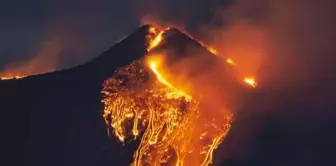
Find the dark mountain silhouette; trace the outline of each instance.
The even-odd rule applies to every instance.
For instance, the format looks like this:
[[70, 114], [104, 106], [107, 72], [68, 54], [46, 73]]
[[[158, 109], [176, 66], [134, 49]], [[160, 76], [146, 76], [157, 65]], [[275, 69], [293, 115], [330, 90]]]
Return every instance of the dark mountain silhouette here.
[[[142, 58], [146, 53], [146, 37], [149, 26], [143, 26], [122, 41], [118, 43], [98, 57], [87, 63], [70, 69], [14, 80], [0, 81], [0, 126], [1, 136], [0, 151], [2, 155], [0, 165], [43, 166], [119, 166], [129, 165], [132, 160], [132, 155], [136, 147], [136, 143], [131, 143], [124, 146], [114, 138], [107, 137], [107, 129], [102, 117], [103, 106], [101, 102], [101, 91], [103, 82], [112, 75], [117, 68], [124, 66], [135, 60]], [[302, 101], [288, 102], [289, 96], [286, 92], [262, 91], [254, 93], [243, 88], [230, 74], [227, 85], [244, 93], [248, 92], [246, 105], [239, 114], [228, 137], [216, 154], [215, 163], [220, 165], [233, 166], [268, 165], [317, 165], [331, 154], [330, 148], [323, 148], [335, 140], [335, 136], [330, 132], [334, 123], [318, 124], [308, 120], [302, 120], [295, 124], [286, 122], [286, 116], [290, 115], [291, 110], [310, 109], [325, 109], [319, 104], [312, 108], [307, 102]], [[212, 54], [197, 42], [173, 27], [166, 35], [165, 43], [155, 51], [169, 50], [173, 60], [180, 59], [179, 55], [194, 56], [194, 53], [201, 54]], [[206, 56], [201, 62], [206, 62], [203, 68], [209, 68], [219, 61], [214, 56]], [[201, 71], [188, 65], [190, 76]], [[222, 70], [228, 70], [228, 74], [234, 72], [228, 67], [224, 66]], [[278, 111], [269, 111], [274, 108]]]
[[0, 81], [1, 129], [1, 151], [3, 155], [0, 165], [22, 165], [41, 166], [80, 165], [84, 166], [109, 165], [126, 165], [130, 162], [133, 150], [128, 150], [114, 140], [107, 137], [106, 127], [101, 116], [103, 110], [100, 93], [104, 80], [113, 74], [115, 69], [126, 65], [134, 60], [141, 58], [145, 53], [146, 49], [145, 42], [148, 29], [148, 26], [143, 26], [125, 39], [114, 46], [92, 61], [74, 68], [46, 74], [33, 76], [17, 80]]

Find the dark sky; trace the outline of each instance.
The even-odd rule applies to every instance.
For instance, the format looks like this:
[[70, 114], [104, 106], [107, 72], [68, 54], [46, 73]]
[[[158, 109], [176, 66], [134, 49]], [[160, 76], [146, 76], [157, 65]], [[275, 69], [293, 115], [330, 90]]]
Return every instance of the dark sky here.
[[4, 68], [5, 65], [12, 62], [25, 61], [33, 57], [50, 65], [56, 68], [60, 68], [72, 66], [86, 61], [98, 55], [103, 51], [107, 49], [121, 38], [135, 30], [140, 25], [141, 18], [146, 15], [154, 15], [158, 18], [183, 21], [191, 27], [206, 23], [211, 17], [214, 6], [225, 5], [227, 0], [159, 0], [47, 0], [32, 0], [28, 1], [24, 0], [0, 1], [0, 16], [2, 24], [0, 27], [0, 69]]
[[1, 14], [2, 24], [0, 32], [2, 37], [0, 42], [1, 58], [0, 67], [11, 61], [19, 60], [28, 56], [33, 51], [43, 42], [52, 41], [56, 38], [61, 38], [62, 43], [66, 42], [61, 49], [60, 57], [63, 59], [63, 63], [73, 63], [70, 61], [78, 61], [79, 56], [84, 59], [89, 58], [109, 47], [114, 41], [126, 34], [136, 27], [138, 23], [133, 16], [130, 2], [126, 1], [115, 2], [106, 0], [90, 1], [74, 0], [76, 1], [56, 0], [49, 1], [37, 0], [28, 1], [22, 0], [16, 0], [14, 1], [2, 2], [1, 7]]

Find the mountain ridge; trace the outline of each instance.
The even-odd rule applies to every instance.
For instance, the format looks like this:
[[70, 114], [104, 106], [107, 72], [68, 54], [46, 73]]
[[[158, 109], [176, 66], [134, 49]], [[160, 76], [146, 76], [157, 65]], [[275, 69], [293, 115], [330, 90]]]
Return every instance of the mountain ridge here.
[[[105, 124], [102, 117], [103, 107], [101, 101], [101, 91], [104, 80], [111, 76], [117, 68], [128, 65], [130, 63], [143, 57], [147, 54], [147, 37], [149, 25], [144, 25], [123, 40], [119, 42], [96, 58], [89, 62], [72, 68], [15, 80], [0, 81], [0, 96], [1, 108], [0, 129], [2, 132], [1, 152], [6, 153], [6, 159], [0, 162], [0, 164], [11, 163], [11, 165], [54, 166], [64, 165], [65, 166], [81, 165], [85, 166], [104, 165], [126, 165], [132, 162], [132, 154], [136, 145], [133, 143], [125, 147], [118, 142], [115, 138], [108, 138]], [[184, 41], [185, 45], [180, 45], [179, 42], [171, 44], [178, 49], [183, 50], [189, 42], [194, 43], [198, 43], [178, 30], [177, 36], [184, 36], [183, 39], [173, 38]], [[206, 52], [206, 49], [197, 44], [195, 46]], [[11, 158], [17, 158], [17, 160], [11, 160]]]
[[[101, 102], [101, 91], [104, 81], [114, 73], [115, 69], [127, 65], [133, 61], [143, 57], [147, 54], [146, 38], [150, 25], [145, 25], [89, 62], [69, 69], [13, 80], [0, 81], [0, 129], [1, 135], [0, 140], [0, 151], [3, 155], [0, 165], [45, 166], [72, 166], [76, 165], [87, 166], [108, 166], [112, 165], [121, 166], [129, 165], [133, 159], [132, 155], [138, 143], [124, 143], [128, 146], [121, 145], [116, 137], [107, 137], [107, 128], [102, 117], [103, 106]], [[244, 109], [244, 115], [234, 120], [231, 132], [218, 150], [219, 157], [215, 157], [215, 164], [228, 166], [273, 165], [332, 165], [334, 148], [330, 146], [335, 140], [333, 129], [335, 122], [333, 117], [327, 114], [328, 118], [321, 122], [317, 123], [315, 118], [306, 118], [304, 113], [318, 112], [321, 117], [323, 112], [334, 112], [334, 102], [330, 100], [322, 100], [326, 95], [320, 91], [310, 94], [293, 96], [286, 94], [292, 89], [287, 89], [283, 92], [252, 94], [249, 102]], [[196, 46], [196, 50], [190, 49], [195, 52], [205, 52], [210, 61], [216, 61], [215, 56], [205, 48], [182, 32], [178, 31], [175, 35], [183, 37], [173, 37], [160, 47], [164, 49], [178, 46], [175, 50], [178, 54], [183, 54], [192, 45]], [[306, 101], [301, 98], [307, 96], [315, 96], [314, 100]], [[327, 97], [331, 98], [335, 95], [328, 89], [323, 90], [329, 92]], [[224, 66], [223, 70], [230, 70]]]
[[[2, 135], [0, 146], [3, 146], [0, 151], [7, 154], [5, 159], [1, 161], [2, 165], [10, 163], [13, 165], [28, 165], [37, 166], [48, 165], [52, 166], [67, 165], [109, 165], [113, 163], [121, 163], [119, 165], [126, 165], [131, 159], [131, 155], [119, 144], [113, 143], [113, 139], [108, 138], [106, 134], [106, 127], [101, 116], [103, 110], [100, 91], [104, 80], [113, 74], [114, 70], [125, 65], [136, 58], [144, 55], [145, 47], [145, 42], [148, 26], [143, 26], [123, 40], [103, 53], [92, 61], [69, 69], [13, 80], [0, 81], [0, 102], [2, 115], [0, 119]], [[125, 152], [121, 153], [113, 152], [116, 150]], [[109, 154], [112, 152], [116, 158]], [[11, 159], [16, 157], [16, 161]], [[121, 157], [125, 159], [120, 161]]]

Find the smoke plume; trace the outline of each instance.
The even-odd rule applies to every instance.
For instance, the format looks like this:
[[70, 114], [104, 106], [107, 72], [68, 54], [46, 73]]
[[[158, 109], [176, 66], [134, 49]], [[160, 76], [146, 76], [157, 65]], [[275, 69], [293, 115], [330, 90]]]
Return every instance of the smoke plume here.
[[[310, 133], [319, 133], [323, 131], [324, 135], [328, 135], [328, 131], [323, 130], [327, 124], [332, 124], [330, 118], [336, 113], [330, 108], [326, 108], [326, 105], [334, 105], [330, 97], [336, 92], [335, 85], [335, 69], [334, 65], [336, 49], [334, 45], [336, 38], [335, 28], [336, 24], [333, 20], [334, 12], [332, 8], [336, 3], [328, 0], [320, 1], [286, 0], [282, 1], [270, 0], [236, 0], [230, 6], [220, 7], [215, 10], [215, 19], [219, 24], [206, 25], [200, 28], [200, 32], [203, 39], [212, 45], [225, 56], [234, 58], [236, 63], [242, 65], [241, 70], [247, 74], [255, 74], [263, 92], [267, 92], [268, 97], [257, 96], [254, 102], [244, 106], [244, 113], [234, 125], [232, 132], [220, 153], [223, 158], [234, 160], [248, 161], [247, 157], [262, 155], [262, 161], [271, 163], [282, 160], [284, 165], [303, 165], [308, 161], [319, 163], [325, 156], [321, 156], [328, 150], [321, 148], [317, 149], [301, 147], [310, 147], [311, 145], [297, 141], [295, 151], [290, 152], [291, 147], [283, 141], [269, 141], [280, 147], [271, 150], [267, 146], [268, 151], [251, 151], [251, 146], [256, 146], [251, 143], [258, 132], [265, 129], [264, 123], [273, 123], [282, 122], [280, 126], [291, 125], [291, 130], [285, 128], [283, 132], [301, 133], [291, 135], [289, 140], [294, 140], [299, 138], [322, 139], [321, 136], [310, 137]], [[284, 160], [283, 156], [290, 156], [298, 153], [295, 163], [291, 160]], [[267, 152], [273, 151], [283, 149], [280, 155], [267, 154]], [[323, 142], [315, 142], [314, 146], [320, 146]], [[315, 156], [314, 159], [307, 160], [307, 156]], [[280, 130], [278, 136], [283, 135]], [[261, 141], [265, 138], [257, 138]], [[284, 150], [287, 155], [283, 154]]]
[[245, 72], [259, 73], [268, 81], [276, 82], [277, 84], [300, 85], [307, 82], [316, 81], [317, 77], [326, 76], [330, 74], [330, 62], [333, 58], [335, 51], [332, 44], [335, 40], [335, 32], [331, 29], [334, 29], [336, 24], [332, 20], [332, 11], [331, 7], [335, 3], [331, 1], [305, 1], [299, 0], [293, 1], [287, 0], [283, 1], [267, 0], [236, 0], [232, 5], [217, 9], [215, 17], [221, 21], [221, 26], [205, 26], [201, 31], [211, 44], [220, 50], [226, 56], [232, 56], [238, 63], [242, 63]]

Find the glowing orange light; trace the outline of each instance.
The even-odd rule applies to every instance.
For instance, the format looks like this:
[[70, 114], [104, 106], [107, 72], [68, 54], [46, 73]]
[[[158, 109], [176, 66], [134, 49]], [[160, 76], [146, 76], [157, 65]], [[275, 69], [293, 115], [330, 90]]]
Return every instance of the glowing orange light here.
[[[208, 47], [208, 50], [212, 53], [216, 55], [218, 54], [216, 50], [210, 47]], [[205, 44], [204, 46], [206, 47]]]
[[156, 34], [157, 32], [156, 28], [152, 27], [149, 28], [149, 33], [152, 34]]
[[151, 34], [155, 34], [156, 36], [154, 38], [150, 39], [148, 48], [147, 49], [148, 53], [149, 52], [154, 48], [155, 48], [163, 41], [163, 37], [164, 33], [170, 29], [170, 27], [169, 27], [164, 30], [161, 30], [157, 35], [157, 29], [153, 28], [155, 27], [150, 27], [149, 29], [149, 33]]
[[226, 62], [232, 65], [236, 65], [234, 61], [230, 58], [229, 59], [228, 58]]
[[5, 77], [0, 77], [0, 80], [5, 80], [18, 79], [26, 77], [27, 76], [3, 76]]
[[[200, 105], [209, 101], [206, 100], [202, 101], [196, 97], [197, 91], [193, 97], [181, 88], [178, 80], [171, 76], [166, 72], [164, 64], [164, 59], [161, 54], [154, 56], [152, 51], [146, 58], [145, 64], [140, 60], [118, 70], [115, 75], [105, 81], [102, 93], [104, 97], [103, 101], [105, 106], [103, 116], [106, 123], [112, 129], [114, 134], [121, 141], [126, 143], [129, 138], [140, 139], [140, 143], [134, 154], [134, 158], [132, 166], [153, 165], [161, 165], [184, 166], [192, 165], [199, 166], [207, 166], [212, 163], [214, 150], [219, 146], [230, 130], [233, 115], [224, 114], [218, 117], [225, 117], [224, 120], [215, 118], [211, 120], [204, 116], [204, 113], [210, 111]], [[169, 28], [162, 31], [150, 26], [149, 31], [147, 52], [159, 46], [166, 39], [164, 34]], [[244, 82], [250, 86], [256, 87], [257, 83], [253, 77], [240, 77], [240, 79], [244, 78]], [[212, 53], [218, 56], [219, 54], [216, 50], [200, 42], [198, 43]], [[226, 62], [238, 69], [238, 65], [229, 57]], [[148, 78], [145, 73], [150, 73]], [[126, 79], [127, 85], [123, 84]]]
[[256, 87], [257, 85], [257, 84], [254, 78], [248, 77], [244, 79], [244, 82], [253, 87]]
[[184, 92], [180, 90], [179, 90], [175, 87], [169, 82], [166, 80], [162, 73], [159, 72], [158, 65], [161, 63], [159, 58], [151, 58], [151, 60], [149, 60], [149, 65], [150, 69], [154, 72], [157, 77], [159, 81], [160, 82], [170, 88], [174, 90], [175, 93], [170, 93], [171, 97], [179, 97], [183, 96], [187, 98], [186, 99], [190, 101], [191, 100], [191, 96], [190, 96]]

